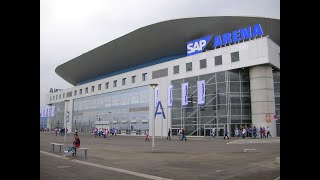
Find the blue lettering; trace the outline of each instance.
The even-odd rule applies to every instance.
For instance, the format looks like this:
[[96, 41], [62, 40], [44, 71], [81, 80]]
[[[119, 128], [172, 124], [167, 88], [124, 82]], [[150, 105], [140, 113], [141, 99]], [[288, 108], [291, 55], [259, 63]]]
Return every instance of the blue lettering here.
[[214, 42], [214, 46], [216, 49], [217, 46], [221, 46], [222, 44], [221, 36], [219, 35], [215, 37]]
[[234, 43], [239, 41], [240, 40], [239, 36], [240, 30], [236, 30], [232, 32], [232, 39]]
[[256, 24], [255, 26], [254, 24], [252, 36], [254, 37], [258, 36], [262, 36], [263, 34], [263, 32], [260, 24]]
[[222, 35], [223, 41], [223, 45], [226, 45], [227, 43], [230, 44], [232, 43], [231, 37], [231, 33], [226, 33]]
[[251, 27], [249, 26], [250, 27], [240, 29], [241, 39], [239, 40], [250, 39], [252, 37], [251, 34]]

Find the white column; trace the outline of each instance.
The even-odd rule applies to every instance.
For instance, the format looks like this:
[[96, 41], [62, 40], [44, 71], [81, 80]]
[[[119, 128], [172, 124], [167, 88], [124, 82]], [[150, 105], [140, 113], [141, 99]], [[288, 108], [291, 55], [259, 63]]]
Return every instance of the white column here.
[[[258, 66], [254, 66], [249, 68], [250, 82], [251, 103], [252, 121], [252, 125], [258, 129], [261, 127], [259, 126], [267, 128], [268, 125], [270, 129], [270, 134], [274, 137], [276, 137], [276, 123], [273, 118], [275, 113], [275, 108], [274, 89], [273, 78], [272, 67], [268, 65], [260, 65]], [[271, 122], [267, 122], [266, 117], [267, 114], [270, 114], [271, 118]]]

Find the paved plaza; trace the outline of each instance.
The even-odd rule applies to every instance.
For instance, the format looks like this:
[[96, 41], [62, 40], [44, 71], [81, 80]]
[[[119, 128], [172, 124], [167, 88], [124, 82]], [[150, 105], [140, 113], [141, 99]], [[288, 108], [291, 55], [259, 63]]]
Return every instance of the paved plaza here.
[[84, 159], [84, 153], [81, 149], [77, 151], [77, 157], [69, 157], [65, 159], [61, 158], [58, 147], [55, 147], [55, 151], [51, 152], [50, 142], [65, 144], [62, 149], [65, 149], [72, 144], [73, 134], [67, 135], [67, 143], [64, 143], [64, 137], [46, 132], [40, 132], [40, 177], [42, 180], [75, 179], [141, 179], [222, 179], [268, 179], [272, 180], [280, 177], [280, 138], [258, 139], [239, 139], [233, 138], [226, 140], [220, 138], [212, 140], [210, 137], [187, 137], [189, 141], [179, 141], [175, 136], [170, 142], [164, 138], [155, 138], [155, 152], [151, 151], [151, 141], [145, 142], [144, 137], [132, 136], [112, 136], [109, 141], [100, 137], [95, 138], [94, 135], [80, 134], [81, 146], [91, 148], [88, 152], [88, 159]]

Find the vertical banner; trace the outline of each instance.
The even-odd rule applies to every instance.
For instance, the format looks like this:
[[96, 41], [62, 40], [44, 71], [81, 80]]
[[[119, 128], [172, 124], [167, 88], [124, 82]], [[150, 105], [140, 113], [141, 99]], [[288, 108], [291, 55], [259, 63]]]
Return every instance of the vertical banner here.
[[55, 106], [51, 106], [51, 117], [54, 117], [55, 113]]
[[45, 117], [45, 108], [42, 108], [41, 111], [41, 117]]
[[172, 107], [173, 98], [172, 94], [172, 90], [173, 86], [171, 85], [169, 85], [168, 88], [168, 101], [167, 99], [168, 103], [168, 107]]
[[51, 117], [51, 106], [48, 107], [47, 117]]
[[182, 106], [184, 106], [188, 104], [188, 83], [183, 83], [181, 84], [182, 92], [182, 97], [181, 102], [182, 100]]
[[51, 108], [50, 107], [46, 107], [46, 117], [50, 117], [50, 110]]
[[197, 82], [198, 90], [198, 104], [200, 105], [204, 105], [205, 103], [205, 80], [202, 80]]
[[154, 107], [156, 107], [158, 103], [159, 95], [159, 89], [157, 86], [154, 90], [155, 92], [155, 96], [154, 103], [155, 101]]
[[45, 107], [44, 110], [44, 116], [42, 117], [47, 117], [47, 107]]

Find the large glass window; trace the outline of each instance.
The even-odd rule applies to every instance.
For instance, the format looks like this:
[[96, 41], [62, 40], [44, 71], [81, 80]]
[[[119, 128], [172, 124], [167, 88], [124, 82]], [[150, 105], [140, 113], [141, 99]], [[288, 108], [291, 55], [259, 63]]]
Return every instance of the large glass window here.
[[[204, 129], [215, 127], [228, 127], [224, 125], [232, 125], [232, 127], [243, 125], [251, 125], [251, 105], [250, 88], [249, 73], [248, 69], [234, 69], [236, 70], [225, 71], [186, 78], [171, 81], [173, 88], [173, 105], [171, 109], [172, 117], [172, 129], [186, 128], [187, 135], [193, 135], [198, 136], [206, 134], [206, 136], [211, 135]], [[197, 104], [197, 81], [205, 79], [205, 104], [201, 106]], [[188, 82], [188, 106], [181, 106], [181, 84]], [[277, 103], [280, 100], [276, 99]]]
[[74, 122], [73, 127], [86, 133], [90, 133], [94, 127], [98, 127], [94, 123], [99, 120], [103, 122], [107, 121], [110, 123], [108, 128], [113, 128], [117, 129], [119, 133], [124, 134], [144, 134], [149, 127], [149, 98], [150, 87], [148, 86], [141, 87], [129, 89], [87, 97], [75, 99], [74, 102], [73, 116]]

